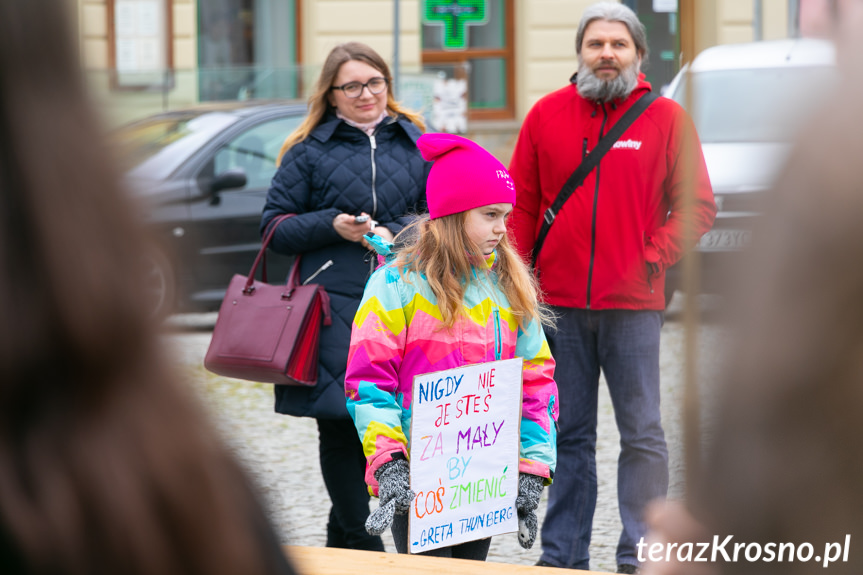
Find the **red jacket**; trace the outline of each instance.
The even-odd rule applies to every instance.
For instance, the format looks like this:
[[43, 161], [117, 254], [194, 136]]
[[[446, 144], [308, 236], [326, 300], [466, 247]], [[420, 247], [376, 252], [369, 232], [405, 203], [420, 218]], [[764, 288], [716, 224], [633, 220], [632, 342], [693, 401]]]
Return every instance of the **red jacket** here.
[[[677, 103], [661, 96], [631, 125], [560, 210], [540, 252], [537, 268], [546, 303], [558, 306], [591, 309], [664, 309], [665, 271], [712, 226], [716, 209], [700, 143], [692, 121]], [[528, 262], [545, 213], [586, 153], [593, 149], [601, 137], [651, 85], [643, 80], [626, 100], [603, 104], [581, 98], [574, 83], [543, 97], [528, 113], [520, 132], [509, 169], [517, 188], [517, 201], [509, 227], [511, 239]], [[695, 177], [695, 196], [691, 209], [685, 206], [686, 177]], [[691, 236], [684, 238], [685, 217], [692, 217]], [[655, 264], [651, 274], [648, 262]]]

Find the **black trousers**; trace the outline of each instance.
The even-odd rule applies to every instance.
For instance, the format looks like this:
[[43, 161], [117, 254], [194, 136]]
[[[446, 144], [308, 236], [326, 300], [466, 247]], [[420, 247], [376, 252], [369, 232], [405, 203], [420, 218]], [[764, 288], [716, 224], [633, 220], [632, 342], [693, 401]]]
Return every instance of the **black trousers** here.
[[327, 526], [327, 547], [381, 551], [385, 550], [381, 537], [369, 535], [365, 529], [365, 522], [369, 514], [369, 503], [370, 499], [364, 477], [366, 464], [356, 427], [351, 419], [318, 419], [320, 464], [324, 481], [332, 503]]

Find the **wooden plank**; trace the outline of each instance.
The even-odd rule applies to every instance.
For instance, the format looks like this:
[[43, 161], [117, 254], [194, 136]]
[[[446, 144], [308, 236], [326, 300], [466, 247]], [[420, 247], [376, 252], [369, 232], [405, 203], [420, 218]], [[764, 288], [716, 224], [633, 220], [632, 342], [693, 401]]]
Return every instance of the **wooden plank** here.
[[596, 572], [577, 570], [571, 570], [491, 562], [484, 562], [414, 555], [318, 547], [294, 546], [285, 546], [285, 551], [300, 573], [308, 575], [339, 575], [359, 573], [370, 575], [440, 575], [444, 572], [448, 575], [541, 575], [555, 572], [580, 573], [584, 575], [602, 575]]

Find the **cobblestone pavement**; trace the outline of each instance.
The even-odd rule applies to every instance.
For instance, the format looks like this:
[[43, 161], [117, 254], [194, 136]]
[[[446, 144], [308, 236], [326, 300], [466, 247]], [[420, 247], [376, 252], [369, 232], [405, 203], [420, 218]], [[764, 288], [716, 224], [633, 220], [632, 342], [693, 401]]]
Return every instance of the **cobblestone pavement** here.
[[[324, 547], [326, 521], [330, 506], [320, 473], [317, 451], [317, 430], [314, 420], [274, 414], [271, 386], [223, 378], [207, 372], [202, 364], [215, 319], [215, 313], [172, 317], [165, 340], [211, 413], [217, 428], [258, 483], [285, 544]], [[599, 485], [591, 551], [591, 569], [614, 572], [616, 567], [614, 555], [620, 528], [616, 494], [616, 467], [619, 439], [607, 390], [603, 380], [600, 391], [597, 457]], [[661, 347], [662, 408], [664, 425], [670, 453], [670, 497], [683, 495], [683, 473], [680, 408], [682, 404], [685, 331], [681, 318], [680, 302], [684, 299], [679, 294], [668, 313], [662, 332]], [[534, 565], [540, 554], [538, 539], [532, 550], [524, 550], [518, 545], [515, 533], [494, 537], [488, 561]], [[704, 321], [697, 335], [700, 370], [703, 382], [715, 371], [722, 329], [715, 323]], [[388, 551], [396, 552], [388, 532], [383, 538]], [[545, 507], [545, 493], [538, 513], [541, 525]]]

